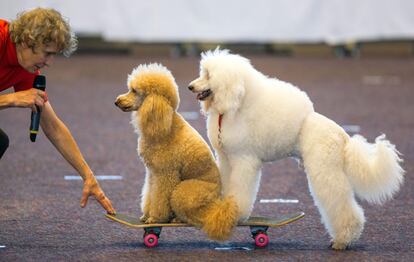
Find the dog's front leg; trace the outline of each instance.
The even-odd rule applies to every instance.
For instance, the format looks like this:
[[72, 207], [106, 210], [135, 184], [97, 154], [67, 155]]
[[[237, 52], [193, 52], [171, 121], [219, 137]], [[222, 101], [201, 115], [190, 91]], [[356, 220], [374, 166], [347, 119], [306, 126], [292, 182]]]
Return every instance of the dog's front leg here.
[[141, 221], [146, 222], [147, 220], [150, 216], [150, 209], [151, 197], [150, 199], [151, 193], [151, 175], [149, 171], [150, 170], [147, 170], [143, 187], [141, 193], [141, 210], [143, 214], [140, 218]]
[[228, 195], [229, 190], [231, 185], [230, 184], [230, 177], [231, 169], [229, 161], [227, 157], [221, 150], [217, 149], [216, 151], [217, 155], [217, 162], [220, 172], [221, 183], [222, 189], [222, 195]]
[[172, 219], [174, 215], [172, 211], [170, 201], [172, 192], [176, 186], [179, 182], [178, 174], [153, 173], [152, 176], [151, 193], [151, 200], [150, 204], [149, 217], [146, 221], [146, 223], [164, 222], [168, 222]]
[[226, 196], [233, 196], [238, 205], [239, 209], [240, 220], [246, 220], [250, 215], [253, 208], [259, 187], [260, 180], [261, 176], [260, 167], [261, 169], [261, 161], [254, 156], [249, 156], [245, 155], [241, 156], [235, 156], [231, 155], [228, 157], [231, 170], [228, 182], [228, 186], [226, 190]]

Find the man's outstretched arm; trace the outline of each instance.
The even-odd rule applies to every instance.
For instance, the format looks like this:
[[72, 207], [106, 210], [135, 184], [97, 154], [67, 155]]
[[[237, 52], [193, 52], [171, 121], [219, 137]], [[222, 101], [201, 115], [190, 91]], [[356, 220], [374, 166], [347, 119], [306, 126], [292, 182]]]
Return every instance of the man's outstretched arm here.
[[80, 203], [81, 207], [85, 207], [89, 196], [94, 196], [96, 199], [107, 212], [111, 214], [115, 214], [115, 210], [112, 205], [110, 200], [105, 195], [103, 191], [100, 187], [92, 171], [86, 162], [69, 130], [66, 126], [57, 116], [49, 102], [46, 102], [43, 107], [40, 124], [45, 134], [60, 153], [67, 161], [79, 174], [83, 178], [84, 184], [82, 196]]

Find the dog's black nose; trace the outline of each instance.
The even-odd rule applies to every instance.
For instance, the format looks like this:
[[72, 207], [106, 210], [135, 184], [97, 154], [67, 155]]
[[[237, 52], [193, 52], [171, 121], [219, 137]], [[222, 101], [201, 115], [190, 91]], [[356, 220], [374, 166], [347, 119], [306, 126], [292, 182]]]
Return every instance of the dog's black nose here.
[[189, 87], [188, 85], [188, 88], [191, 92], [194, 88], [191, 84]]

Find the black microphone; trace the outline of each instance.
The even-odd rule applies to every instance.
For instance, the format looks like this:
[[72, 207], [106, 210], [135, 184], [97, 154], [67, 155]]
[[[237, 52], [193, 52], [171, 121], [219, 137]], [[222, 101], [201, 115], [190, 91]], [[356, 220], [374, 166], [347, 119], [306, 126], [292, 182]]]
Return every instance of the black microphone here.
[[[30, 132], [30, 140], [35, 143], [36, 138], [39, 128], [41, 113], [41, 109], [40, 107], [36, 105], [37, 112], [32, 111], [31, 115]], [[33, 83], [33, 88], [44, 91], [46, 87], [46, 79], [44, 75], [37, 75]]]

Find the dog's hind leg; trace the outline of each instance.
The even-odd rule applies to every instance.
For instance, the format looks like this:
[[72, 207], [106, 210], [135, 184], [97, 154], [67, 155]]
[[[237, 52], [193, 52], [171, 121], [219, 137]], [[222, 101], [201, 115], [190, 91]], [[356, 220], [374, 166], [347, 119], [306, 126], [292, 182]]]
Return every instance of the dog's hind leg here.
[[315, 113], [307, 119], [301, 131], [300, 142], [301, 151], [310, 191], [322, 217], [322, 221], [333, 240], [332, 249], [344, 249], [353, 241], [359, 238], [365, 221], [363, 211], [354, 198], [354, 194], [350, 183], [343, 169], [344, 161], [344, 147], [348, 138], [341, 128], [327, 118]]
[[172, 208], [178, 219], [201, 228], [205, 231], [210, 238], [216, 240], [224, 240], [228, 238], [237, 222], [238, 216], [238, 208], [236, 202], [231, 198], [227, 198], [221, 199], [220, 194], [220, 188], [219, 183], [208, 182], [200, 180], [191, 179], [182, 182], [179, 184], [172, 194], [171, 203]]
[[176, 187], [172, 193], [171, 200], [171, 206], [175, 214], [179, 219], [187, 222], [191, 224], [200, 225], [202, 224], [202, 218], [198, 215], [196, 211], [212, 202], [220, 196], [220, 188], [219, 184], [194, 179], [190, 179], [182, 182]]
[[[324, 170], [305, 160], [305, 165], [310, 191], [321, 215], [322, 221], [332, 238], [332, 248], [340, 250], [345, 248], [353, 241], [357, 240], [362, 232], [363, 226], [365, 220], [362, 208], [358, 204], [355, 199], [350, 185], [342, 170], [330, 168]], [[323, 159], [319, 161], [325, 161]]]

